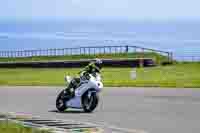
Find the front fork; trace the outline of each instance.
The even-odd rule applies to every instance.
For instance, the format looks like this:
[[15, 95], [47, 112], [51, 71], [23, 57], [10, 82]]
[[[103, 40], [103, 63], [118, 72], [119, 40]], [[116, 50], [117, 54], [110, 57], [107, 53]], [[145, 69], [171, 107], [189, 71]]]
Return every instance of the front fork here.
[[92, 93], [98, 93], [95, 91], [88, 91], [88, 96], [87, 94], [88, 98], [89, 99], [90, 99], [92, 95]]

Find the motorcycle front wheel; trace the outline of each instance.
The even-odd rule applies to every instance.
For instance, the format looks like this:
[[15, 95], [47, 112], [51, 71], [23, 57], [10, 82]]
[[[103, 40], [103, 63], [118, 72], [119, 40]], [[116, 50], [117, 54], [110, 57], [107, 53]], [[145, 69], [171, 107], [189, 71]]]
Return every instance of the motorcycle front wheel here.
[[90, 97], [88, 97], [89, 89], [82, 97], [82, 105], [84, 112], [88, 112], [89, 113], [94, 111], [94, 110], [97, 106], [99, 101], [99, 97], [98, 94], [93, 92]]
[[62, 98], [64, 95], [64, 91], [63, 89], [57, 97], [56, 102], [56, 107], [58, 111], [62, 112], [66, 110], [67, 108], [66, 104], [65, 106], [66, 101]]

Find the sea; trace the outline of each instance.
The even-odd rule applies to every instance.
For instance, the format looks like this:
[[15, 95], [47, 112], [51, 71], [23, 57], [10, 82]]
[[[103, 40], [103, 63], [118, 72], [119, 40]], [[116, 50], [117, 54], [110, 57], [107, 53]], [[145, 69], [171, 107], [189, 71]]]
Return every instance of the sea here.
[[200, 61], [200, 21], [182, 21], [138, 21], [126, 21], [118, 20], [106, 21], [100, 20], [96, 21], [86, 20], [44, 20], [42, 21], [0, 21], [0, 51], [21, 50], [25, 50], [55, 48], [69, 48], [85, 46], [94, 46], [127, 45], [138, 46], [160, 50], [166, 51], [173, 52], [175, 59], [190, 58], [198, 58]]

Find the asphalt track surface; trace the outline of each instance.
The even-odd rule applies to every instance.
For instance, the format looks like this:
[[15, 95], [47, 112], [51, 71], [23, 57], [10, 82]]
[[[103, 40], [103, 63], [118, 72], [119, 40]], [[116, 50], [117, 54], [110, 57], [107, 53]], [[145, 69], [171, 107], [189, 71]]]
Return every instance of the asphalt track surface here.
[[95, 112], [90, 114], [84, 113], [80, 110], [70, 110], [64, 113], [60, 113], [56, 112], [55, 101], [57, 94], [61, 91], [62, 87], [0, 87], [0, 112], [9, 112], [26, 113], [42, 117], [43, 118], [59, 119], [68, 120], [75, 120], [81, 122], [87, 122], [99, 125], [110, 128], [115, 128], [121, 130], [121, 132], [148, 133], [196, 133], [200, 132], [200, 90], [196, 89], [170, 89], [148, 88], [105, 88], [101, 95], [101, 100], [99, 105]]

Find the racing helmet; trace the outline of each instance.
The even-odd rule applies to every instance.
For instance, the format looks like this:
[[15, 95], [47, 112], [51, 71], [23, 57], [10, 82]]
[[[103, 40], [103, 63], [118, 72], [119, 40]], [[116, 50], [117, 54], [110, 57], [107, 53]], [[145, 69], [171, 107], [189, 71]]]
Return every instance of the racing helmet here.
[[94, 62], [96, 67], [98, 67], [100, 70], [102, 67], [102, 63], [103, 63], [101, 59], [96, 58]]

